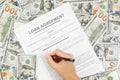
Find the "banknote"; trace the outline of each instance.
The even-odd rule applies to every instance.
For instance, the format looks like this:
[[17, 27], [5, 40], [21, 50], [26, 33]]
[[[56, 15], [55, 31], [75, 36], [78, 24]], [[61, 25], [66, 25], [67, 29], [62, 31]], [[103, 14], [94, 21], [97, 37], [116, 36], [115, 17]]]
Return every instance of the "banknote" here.
[[87, 2], [85, 1], [91, 1], [95, 2], [98, 1], [102, 1], [100, 0], [56, 0], [56, 2], [66, 2], [70, 1], [75, 2], [85, 2], [83, 1]]
[[108, 34], [107, 30], [102, 33], [104, 34], [101, 34], [101, 35], [97, 42], [100, 43], [104, 44], [105, 43], [111, 44], [114, 43], [120, 43], [120, 37], [118, 36], [108, 35]]
[[31, 14], [31, 10], [29, 5], [28, 5], [24, 7], [23, 7], [22, 11], [20, 15], [20, 18], [18, 19], [19, 23], [20, 21], [24, 23], [31, 21], [30, 20]]
[[105, 67], [106, 71], [114, 70], [118, 68], [119, 62], [118, 64], [118, 60], [113, 60], [115, 59], [111, 60], [105, 60]]
[[116, 59], [116, 61], [119, 57], [118, 53], [119, 51], [119, 45], [117, 44], [109, 44], [105, 43], [103, 44], [96, 44], [94, 48], [94, 52], [95, 51], [97, 56], [100, 57], [105, 58], [107, 60]]
[[18, 76], [19, 80], [27, 80], [25, 79], [30, 80], [35, 80], [36, 66], [36, 56], [34, 55], [19, 55], [18, 58]]
[[106, 11], [105, 11], [101, 9], [95, 14], [95, 15], [92, 21], [88, 23], [90, 24], [88, 24], [86, 29], [85, 32], [89, 38], [90, 44], [91, 42], [92, 46], [99, 37], [105, 30], [107, 26], [107, 19], [108, 19]]
[[4, 64], [2, 68], [1, 75], [2, 80], [17, 80], [17, 76], [16, 72], [18, 71], [16, 71], [17, 69], [17, 68], [13, 66], [7, 66], [9, 65]]
[[13, 65], [16, 66], [17, 66], [18, 55], [20, 54], [24, 54], [24, 52], [21, 46], [14, 33], [13, 30], [11, 30], [8, 43], [7, 44], [6, 50], [3, 63], [13, 66]]
[[120, 80], [120, 67], [117, 71], [119, 78]]
[[15, 56], [16, 52], [11, 51], [7, 50], [5, 55], [3, 63], [7, 64], [13, 66], [11, 65], [17, 66], [17, 59], [18, 61], [17, 57], [18, 58], [16, 54]]
[[2, 8], [0, 12], [0, 47], [3, 47], [4, 44], [10, 30], [10, 28], [13, 22], [13, 19], [17, 19], [17, 18], [20, 13], [20, 10], [22, 10], [17, 7], [10, 4], [6, 2], [2, 7]]
[[95, 75], [91, 75], [93, 76], [89, 76], [81, 79], [82, 80], [97, 80], [97, 76]]
[[98, 57], [98, 58], [102, 64], [102, 65], [105, 70], [105, 58], [103, 57]]
[[3, 50], [4, 49], [0, 48], [0, 65], [2, 63], [4, 55]]
[[45, 13], [50, 11], [52, 8], [53, 10], [54, 4], [51, 0], [21, 0], [19, 1], [21, 6], [22, 6], [23, 10], [20, 16], [19, 22], [25, 23], [30, 21], [41, 15], [45, 14]]
[[102, 57], [102, 58], [106, 57], [107, 53], [106, 52], [106, 48], [105, 50], [104, 45], [100, 44], [96, 44], [94, 47], [94, 50], [96, 54], [98, 57]]
[[95, 2], [90, 2], [92, 3], [88, 2], [69, 2], [71, 6], [79, 21], [83, 29], [85, 29], [87, 24], [90, 22], [94, 15], [92, 12], [93, 10], [93, 8], [95, 4]]
[[120, 43], [120, 37], [118, 36], [111, 36], [113, 37], [112, 40], [114, 42]]
[[45, 13], [50, 11], [53, 4], [52, 5], [51, 0], [36, 0], [30, 4], [31, 8], [31, 14], [33, 15], [37, 15], [35, 14], [40, 15], [41, 15]]
[[118, 72], [117, 71], [113, 71], [108, 74], [104, 76], [103, 76], [101, 80], [119, 80]]
[[14, 29], [12, 29], [10, 33], [9, 40], [7, 46], [7, 50], [12, 51], [17, 53], [14, 55], [23, 54], [24, 52], [16, 36], [14, 32]]
[[55, 0], [54, 2], [54, 6], [55, 8], [58, 7], [63, 4], [67, 2], [70, 3], [80, 3], [80, 2], [85, 4], [86, 3], [95, 3], [95, 4], [93, 8], [93, 13], [96, 13], [99, 9], [99, 7], [103, 9], [108, 10], [108, 6], [107, 3], [108, 5], [108, 0], [70, 0], [72, 1], [68, 0]]
[[116, 59], [116, 61], [119, 57], [118, 52], [119, 54], [119, 48], [118, 44], [109, 44], [105, 45], [106, 49], [108, 49], [108, 54], [106, 56], [107, 61], [108, 60], [112, 59]]
[[0, 5], [4, 3], [6, 0], [0, 0]]
[[112, 41], [113, 37], [107, 34], [106, 30], [104, 33], [103, 31], [103, 33], [100, 37], [98, 41], [100, 43], [112, 43]]
[[5, 0], [8, 2], [13, 5], [18, 6], [20, 6], [19, 1], [20, 0]]
[[105, 31], [100, 37], [98, 41], [98, 43], [104, 43], [102, 44], [106, 43], [111, 44], [112, 43], [116, 43], [120, 42], [119, 37], [118, 36], [108, 35], [107, 31]]
[[109, 6], [110, 4], [109, 13], [109, 26], [108, 30], [109, 34], [114, 35], [120, 35], [120, 26], [119, 28], [120, 24], [120, 0], [109, 0]]

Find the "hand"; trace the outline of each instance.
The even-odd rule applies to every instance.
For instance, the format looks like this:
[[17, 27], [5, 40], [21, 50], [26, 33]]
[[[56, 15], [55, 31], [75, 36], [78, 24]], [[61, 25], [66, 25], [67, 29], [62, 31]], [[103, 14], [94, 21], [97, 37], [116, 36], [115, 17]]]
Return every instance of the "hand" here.
[[56, 55], [60, 57], [68, 58], [72, 58], [74, 57], [70, 54], [63, 52], [61, 50], [57, 50], [49, 54], [47, 54], [47, 60], [49, 65], [64, 79], [62, 80], [80, 80], [76, 73], [74, 65], [72, 62], [66, 61], [63, 60], [58, 63], [57, 63], [53, 60], [51, 56]]

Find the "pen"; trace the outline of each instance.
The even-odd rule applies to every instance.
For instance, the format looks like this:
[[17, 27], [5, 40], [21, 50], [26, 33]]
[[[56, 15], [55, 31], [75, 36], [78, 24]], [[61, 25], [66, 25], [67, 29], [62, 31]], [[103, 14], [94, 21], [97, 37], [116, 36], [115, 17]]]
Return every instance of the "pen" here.
[[57, 63], [58, 63], [62, 60], [73, 62], [76, 60], [72, 58], [67, 58], [56, 56], [58, 55], [54, 55], [52, 56], [51, 56], [53, 60]]

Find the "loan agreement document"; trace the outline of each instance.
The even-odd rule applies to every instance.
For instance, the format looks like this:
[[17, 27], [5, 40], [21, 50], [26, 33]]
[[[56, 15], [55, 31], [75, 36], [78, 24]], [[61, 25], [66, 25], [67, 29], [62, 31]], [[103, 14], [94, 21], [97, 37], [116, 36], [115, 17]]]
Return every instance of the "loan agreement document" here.
[[70, 53], [74, 55], [75, 60], [74, 64], [78, 75], [81, 77], [83, 77], [95, 74], [99, 72], [103, 71], [103, 69], [102, 65], [95, 54], [89, 42], [87, 37], [81, 27], [72, 9], [68, 3], [67, 3], [63, 5], [50, 12], [49, 12], [44, 15], [39, 17], [28, 23], [22, 26], [15, 29], [15, 33], [19, 40], [26, 54], [37, 54], [36, 65], [36, 73], [38, 80], [61, 80], [57, 73], [47, 64], [45, 56], [47, 52], [48, 53], [51, 52], [57, 49], [60, 49], [68, 53]]

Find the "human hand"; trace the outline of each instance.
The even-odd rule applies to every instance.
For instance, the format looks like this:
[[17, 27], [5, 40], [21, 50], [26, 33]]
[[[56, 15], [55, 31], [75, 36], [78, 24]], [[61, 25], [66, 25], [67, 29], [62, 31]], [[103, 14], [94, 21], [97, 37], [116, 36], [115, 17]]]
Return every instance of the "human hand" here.
[[74, 65], [72, 62], [66, 61], [63, 60], [58, 63], [55, 62], [52, 58], [53, 55], [56, 55], [60, 57], [68, 58], [72, 58], [74, 57], [70, 54], [64, 52], [60, 50], [57, 50], [49, 54], [47, 54], [47, 60], [49, 65], [64, 79], [62, 80], [79, 80], [79, 78], [76, 73]]

